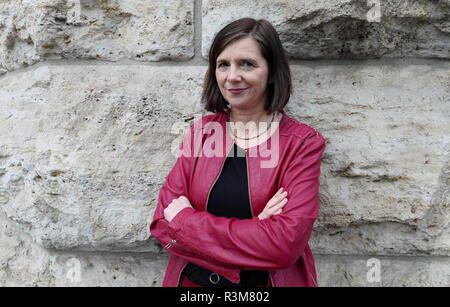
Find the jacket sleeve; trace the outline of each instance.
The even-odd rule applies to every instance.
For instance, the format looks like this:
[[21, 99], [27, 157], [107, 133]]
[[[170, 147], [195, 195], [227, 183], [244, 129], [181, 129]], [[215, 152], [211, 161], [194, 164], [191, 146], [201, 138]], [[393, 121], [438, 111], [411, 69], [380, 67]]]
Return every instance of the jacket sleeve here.
[[188, 133], [184, 137], [180, 149], [180, 154], [173, 168], [168, 175], [165, 182], [160, 191], [158, 197], [158, 203], [154, 213], [153, 219], [150, 225], [150, 234], [154, 237], [172, 254], [182, 257], [190, 262], [222, 275], [234, 282], [239, 282], [239, 276], [240, 268], [231, 265], [227, 263], [221, 263], [212, 258], [200, 254], [194, 250], [187, 248], [169, 234], [169, 224], [164, 217], [164, 209], [170, 204], [172, 200], [183, 195], [185, 196], [189, 195], [188, 191], [189, 187], [190, 177], [192, 173], [195, 156], [193, 152], [194, 148], [193, 141], [193, 125]]
[[313, 224], [318, 215], [319, 203], [319, 179], [322, 154], [325, 148], [325, 141], [319, 133], [315, 133], [304, 139], [295, 156], [291, 160], [285, 173], [281, 175], [279, 185], [288, 191], [288, 201], [281, 214], [275, 215], [268, 219], [260, 220], [256, 217], [244, 220], [229, 218], [217, 217], [207, 212], [203, 212], [188, 208], [183, 209], [169, 224], [169, 235], [188, 248], [221, 262], [248, 269], [265, 270], [287, 268], [297, 261], [303, 254], [312, 231]]

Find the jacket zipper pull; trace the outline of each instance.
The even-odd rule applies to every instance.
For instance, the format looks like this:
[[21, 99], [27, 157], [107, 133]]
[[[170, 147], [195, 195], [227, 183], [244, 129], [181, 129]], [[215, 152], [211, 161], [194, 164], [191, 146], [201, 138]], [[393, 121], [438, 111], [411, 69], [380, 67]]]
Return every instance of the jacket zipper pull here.
[[174, 239], [172, 239], [171, 242], [170, 242], [164, 246], [164, 249], [168, 250], [175, 242], [176, 244], [176, 240]]

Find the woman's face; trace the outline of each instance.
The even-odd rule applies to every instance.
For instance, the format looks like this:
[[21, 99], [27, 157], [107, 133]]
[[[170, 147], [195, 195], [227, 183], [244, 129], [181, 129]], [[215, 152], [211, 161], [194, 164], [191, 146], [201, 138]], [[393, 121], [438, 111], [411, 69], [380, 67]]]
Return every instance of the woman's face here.
[[[224, 98], [232, 107], [242, 109], [259, 109], [263, 108], [266, 98], [266, 91], [269, 75], [269, 71], [267, 62], [263, 57], [256, 41], [252, 38], [243, 38], [227, 46], [219, 55], [216, 61], [216, 68], [215, 73], [219, 88]], [[241, 89], [238, 91], [233, 91], [233, 89]]]

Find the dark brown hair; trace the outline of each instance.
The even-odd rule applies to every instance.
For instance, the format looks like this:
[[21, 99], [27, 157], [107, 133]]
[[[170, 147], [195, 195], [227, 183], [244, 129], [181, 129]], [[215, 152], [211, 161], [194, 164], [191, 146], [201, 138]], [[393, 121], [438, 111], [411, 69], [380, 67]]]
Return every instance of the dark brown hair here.
[[229, 24], [217, 33], [210, 48], [209, 55], [209, 66], [205, 76], [203, 91], [201, 101], [205, 106], [205, 110], [216, 113], [222, 113], [229, 109], [229, 105], [222, 95], [218, 86], [215, 74], [217, 56], [230, 44], [240, 39], [251, 37], [258, 43], [262, 55], [268, 63], [269, 71], [269, 79], [274, 81], [267, 84], [267, 100], [263, 108], [269, 113], [276, 111], [282, 111], [284, 107], [288, 102], [292, 91], [292, 83], [290, 70], [287, 58], [278, 35], [276, 31], [269, 21], [262, 19], [257, 20], [250, 18], [242, 18]]

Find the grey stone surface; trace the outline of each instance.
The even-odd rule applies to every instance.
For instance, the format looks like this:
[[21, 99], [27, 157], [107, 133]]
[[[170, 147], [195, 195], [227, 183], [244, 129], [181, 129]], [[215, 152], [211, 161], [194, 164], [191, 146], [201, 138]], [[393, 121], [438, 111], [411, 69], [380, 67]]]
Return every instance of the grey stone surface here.
[[[448, 287], [450, 284], [450, 257], [384, 257], [367, 255], [366, 256], [315, 255], [319, 287]], [[379, 274], [375, 271], [379, 269]]]
[[54, 287], [95, 287], [100, 286], [104, 287], [133, 286], [145, 287], [150, 286], [161, 286], [168, 259], [168, 254], [140, 253], [91, 253], [58, 251], [46, 249], [34, 242], [30, 236], [24, 233], [16, 223], [5, 217], [3, 213], [0, 213], [0, 287], [21, 287], [25, 286]]
[[0, 199], [1, 209], [12, 219], [23, 225], [36, 241], [45, 247], [57, 249], [159, 251], [157, 243], [148, 240], [150, 234], [148, 228], [158, 196], [158, 192], [176, 159], [176, 155], [170, 152], [182, 135], [176, 124], [190, 125], [198, 105], [201, 86], [199, 78], [203, 71], [203, 67], [190, 67], [186, 69], [163, 67], [111, 65], [53, 65], [36, 67], [25, 74], [18, 74], [0, 80]]
[[[30, 236], [24, 233], [18, 225], [0, 213], [0, 286], [38, 286], [42, 287], [55, 286], [69, 287], [114, 286], [161, 286], [168, 259], [168, 254], [118, 253], [90, 253], [57, 251], [45, 249], [33, 241]], [[399, 257], [359, 256], [315, 255], [319, 287], [360, 287], [445, 286], [450, 286], [450, 259], [446, 257]], [[369, 262], [374, 258], [379, 261], [379, 282], [370, 271], [376, 269], [374, 262]]]
[[321, 208], [311, 243], [317, 252], [343, 254], [427, 254], [450, 255], [450, 191], [449, 187], [450, 173], [449, 165], [450, 151], [449, 121], [450, 107], [448, 101], [450, 80], [448, 63], [439, 61], [432, 62], [428, 65], [404, 61], [392, 63], [363, 63], [352, 65], [297, 65], [293, 67], [295, 93], [287, 109], [300, 121], [309, 123], [324, 135], [327, 141], [327, 147], [323, 159], [320, 194], [321, 198]]
[[[182, 134], [202, 112], [199, 102], [206, 68], [204, 59], [214, 34], [227, 22], [245, 16], [268, 19], [273, 22], [290, 57], [294, 59], [325, 59], [317, 61], [291, 61], [295, 90], [286, 110], [289, 115], [316, 128], [326, 138], [327, 148], [323, 156], [320, 193], [321, 208], [310, 242], [315, 257], [319, 286], [449, 286], [450, 267], [449, 88], [449, 1], [358, 1], [354, 0], [314, 1], [243, 1], [191, 0], [187, 1], [61, 0], [5, 0], [0, 2], [0, 286], [160, 286], [169, 256], [150, 235], [148, 228], [161, 186], [174, 163]], [[370, 282], [368, 259], [377, 258], [381, 266], [380, 282]], [[194, 47], [201, 51], [193, 60]], [[369, 2], [382, 4], [371, 9]]]
[[284, 47], [290, 57], [298, 59], [358, 59], [391, 57], [450, 58], [450, 30], [449, 23], [450, 1], [400, 0], [379, 1], [349, 0], [312, 0], [300, 1], [280, 0], [276, 1], [268, 0], [256, 1], [234, 0], [230, 1], [214, 0], [203, 0], [202, 5], [203, 20], [202, 27], [202, 55], [207, 58], [212, 39], [219, 30], [231, 21], [244, 17], [265, 18], [273, 24], [279, 34]]
[[139, 61], [159, 61], [164, 59], [185, 60], [194, 56], [193, 0], [180, 1], [174, 0], [159, 1], [93, 0], [8, 0], [0, 2], [0, 75], [7, 70], [12, 70], [47, 59], [61, 58], [68, 59], [90, 59], [112, 61], [127, 59]]
[[[0, 156], [0, 201], [3, 211], [12, 219], [22, 224], [37, 242], [48, 248], [90, 250], [159, 251], [154, 242], [148, 241], [148, 224], [155, 206], [158, 192], [175, 160], [175, 155], [170, 154], [181, 134], [171, 133], [184, 125], [185, 129], [198, 113], [204, 67], [162, 67], [110, 65], [48, 65], [0, 80], [1, 95], [0, 106], [1, 151]], [[321, 210], [311, 242], [314, 251], [324, 254], [449, 255], [449, 243], [448, 134], [442, 132], [448, 130], [448, 66], [439, 61], [429, 61], [422, 65], [320, 65], [313, 67], [298, 65], [292, 67], [296, 89], [287, 110], [291, 116], [314, 127], [324, 135], [328, 144], [324, 155], [321, 179]]]

